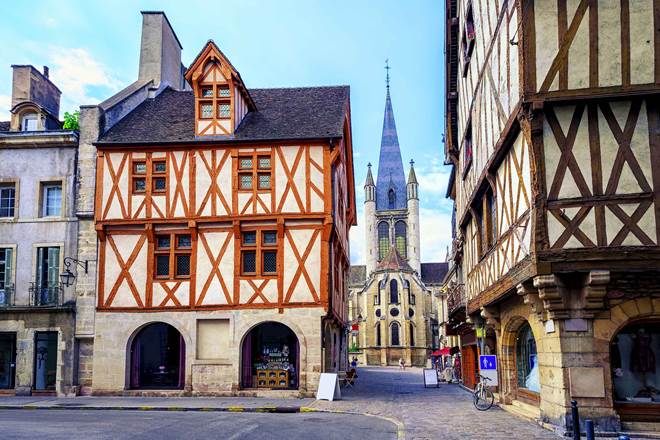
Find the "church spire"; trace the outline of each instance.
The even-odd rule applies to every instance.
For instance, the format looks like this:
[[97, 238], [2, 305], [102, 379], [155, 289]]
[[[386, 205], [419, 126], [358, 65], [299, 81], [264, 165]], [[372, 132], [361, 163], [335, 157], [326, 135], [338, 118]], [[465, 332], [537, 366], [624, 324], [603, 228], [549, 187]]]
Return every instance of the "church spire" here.
[[377, 194], [376, 207], [377, 211], [392, 209], [406, 209], [406, 182], [396, 129], [390, 94], [390, 87], [389, 64], [386, 60], [386, 99], [382, 135], [377, 180], [376, 184], [377, 188]]

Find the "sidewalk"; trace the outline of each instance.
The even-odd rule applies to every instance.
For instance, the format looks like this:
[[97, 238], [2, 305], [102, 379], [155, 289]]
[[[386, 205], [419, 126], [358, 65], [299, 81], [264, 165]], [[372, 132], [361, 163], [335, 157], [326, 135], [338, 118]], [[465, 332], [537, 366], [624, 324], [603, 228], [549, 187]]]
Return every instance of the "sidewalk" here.
[[131, 410], [154, 411], [204, 411], [217, 412], [221, 411], [240, 412], [256, 412], [289, 413], [312, 411], [310, 407], [315, 400], [311, 398], [294, 399], [290, 398], [256, 398], [234, 397], [215, 397], [211, 398], [195, 397], [102, 397], [86, 396], [66, 398], [29, 396], [23, 397], [0, 397], [0, 410], [12, 409], [89, 410]]

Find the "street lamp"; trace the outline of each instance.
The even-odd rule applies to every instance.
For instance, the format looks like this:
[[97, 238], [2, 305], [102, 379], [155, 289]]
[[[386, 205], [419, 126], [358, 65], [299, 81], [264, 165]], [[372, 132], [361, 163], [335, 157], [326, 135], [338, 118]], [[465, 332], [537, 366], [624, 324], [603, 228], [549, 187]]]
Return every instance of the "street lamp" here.
[[74, 264], [82, 268], [87, 275], [88, 271], [88, 263], [96, 260], [80, 260], [69, 257], [64, 258], [65, 271], [60, 274], [61, 284], [67, 287], [71, 285], [76, 276], [74, 274], [71, 270], [71, 265]]

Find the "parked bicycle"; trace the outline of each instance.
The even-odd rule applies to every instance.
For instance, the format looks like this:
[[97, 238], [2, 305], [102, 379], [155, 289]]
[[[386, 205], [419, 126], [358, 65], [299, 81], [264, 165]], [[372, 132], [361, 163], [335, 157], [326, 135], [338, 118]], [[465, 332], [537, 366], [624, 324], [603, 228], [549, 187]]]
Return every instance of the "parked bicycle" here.
[[484, 376], [480, 375], [480, 380], [476, 386], [473, 396], [473, 403], [476, 409], [481, 411], [485, 411], [491, 408], [494, 402], [494, 395], [487, 384], [491, 379]]

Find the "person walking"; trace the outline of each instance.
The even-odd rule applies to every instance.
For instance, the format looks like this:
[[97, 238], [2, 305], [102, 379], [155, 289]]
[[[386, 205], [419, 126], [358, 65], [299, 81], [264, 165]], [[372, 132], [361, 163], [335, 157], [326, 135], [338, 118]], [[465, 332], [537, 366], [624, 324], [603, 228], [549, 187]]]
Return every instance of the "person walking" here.
[[400, 369], [405, 371], [405, 363], [402, 357], [401, 359], [400, 357], [399, 361], [399, 365]]

